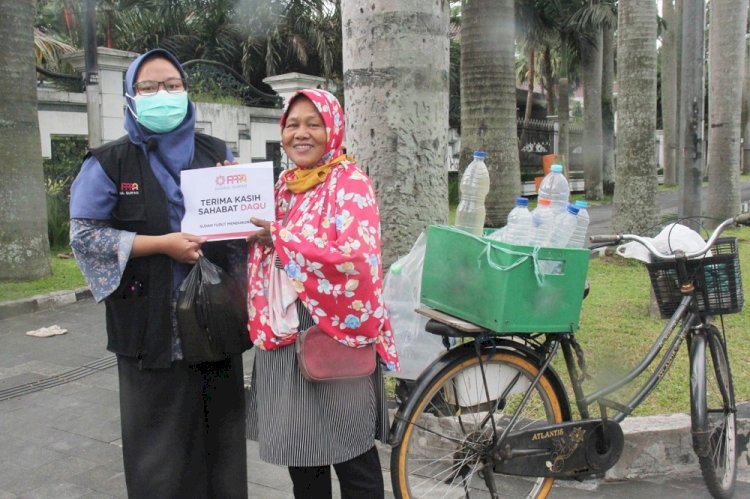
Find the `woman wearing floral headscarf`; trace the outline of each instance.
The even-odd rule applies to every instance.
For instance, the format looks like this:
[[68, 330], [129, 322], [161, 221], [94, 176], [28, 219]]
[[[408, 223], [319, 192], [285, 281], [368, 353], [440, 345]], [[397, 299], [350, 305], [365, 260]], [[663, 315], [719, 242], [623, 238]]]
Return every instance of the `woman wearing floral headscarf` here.
[[[353, 347], [375, 342], [379, 359], [389, 369], [398, 369], [398, 358], [383, 302], [379, 211], [370, 179], [342, 151], [344, 116], [340, 104], [332, 94], [321, 90], [308, 89], [295, 93], [281, 119], [282, 146], [295, 167], [282, 173], [276, 188], [276, 223], [253, 219], [263, 230], [253, 236], [248, 265], [249, 331], [256, 348], [248, 421], [250, 437], [258, 440], [261, 459], [289, 467], [296, 497], [314, 498], [331, 496], [330, 464], [336, 469], [343, 498], [383, 498], [383, 480], [374, 440], [387, 438], [388, 424], [380, 362], [374, 375], [341, 383], [312, 383], [301, 377], [293, 346], [298, 332], [316, 324], [332, 338]], [[287, 307], [284, 296], [269, 288], [270, 275], [282, 267], [293, 285], [295, 317], [288, 329], [274, 319], [276, 309]]]

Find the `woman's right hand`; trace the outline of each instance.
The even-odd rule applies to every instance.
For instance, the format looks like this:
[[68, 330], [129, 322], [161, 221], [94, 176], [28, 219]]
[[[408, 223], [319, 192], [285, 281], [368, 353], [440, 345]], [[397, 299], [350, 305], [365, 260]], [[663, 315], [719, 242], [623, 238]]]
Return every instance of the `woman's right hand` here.
[[205, 237], [181, 232], [175, 232], [157, 236], [136, 235], [131, 251], [130, 258], [160, 254], [164, 254], [181, 263], [194, 264], [202, 254], [201, 249], [201, 245], [207, 240]]
[[261, 228], [260, 230], [248, 236], [247, 240], [249, 244], [260, 244], [269, 247], [273, 247], [273, 242], [270, 230], [271, 222], [266, 220], [263, 220], [258, 218], [252, 217], [250, 221], [255, 225]]
[[164, 252], [173, 259], [182, 263], [194, 264], [202, 254], [201, 249], [201, 245], [206, 241], [206, 237], [198, 236], [181, 232], [177, 232], [164, 235]]

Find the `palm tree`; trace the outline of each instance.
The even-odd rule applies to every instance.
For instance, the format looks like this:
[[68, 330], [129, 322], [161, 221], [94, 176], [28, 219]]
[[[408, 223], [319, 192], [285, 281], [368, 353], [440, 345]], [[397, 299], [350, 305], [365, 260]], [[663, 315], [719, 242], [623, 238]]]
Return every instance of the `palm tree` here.
[[595, 27], [593, 32], [589, 33], [590, 39], [583, 39], [579, 41], [580, 45], [584, 95], [584, 126], [583, 145], [585, 190], [586, 198], [592, 200], [598, 200], [602, 198], [603, 192], [603, 148], [602, 125], [602, 50], [603, 40], [601, 27]]
[[[543, 41], [544, 52], [548, 58], [545, 63], [545, 77], [550, 87], [547, 93], [551, 96], [552, 67], [559, 66], [558, 75], [562, 81], [559, 98], [564, 99], [562, 86], [567, 88], [567, 82], [577, 78], [579, 68], [584, 90], [584, 166], [587, 198], [598, 199], [602, 196], [603, 174], [603, 115], [611, 98], [611, 90], [607, 96], [602, 95], [603, 50], [605, 46], [602, 40], [604, 30], [615, 26], [614, 4], [612, 0], [585, 1], [581, 0], [549, 1], [538, 0], [533, 2], [517, 2], [517, 9], [521, 12], [524, 29]], [[560, 110], [560, 153], [564, 161], [567, 157], [567, 117]], [[554, 53], [558, 53], [559, 61], [556, 65], [549, 58]]]
[[614, 131], [615, 109], [613, 93], [615, 49], [614, 28], [609, 26], [604, 26], [602, 36], [603, 40], [602, 59], [603, 64], [602, 71], [602, 95], [601, 101], [602, 123], [603, 153], [602, 176], [604, 194], [613, 194], [615, 181], [615, 136]]
[[518, 49], [521, 53], [525, 53], [526, 57], [519, 57], [516, 62], [518, 68], [516, 81], [520, 84], [527, 82], [527, 94], [523, 125], [519, 143], [522, 148], [526, 143], [527, 132], [532, 113], [534, 88], [537, 82], [537, 75], [541, 75], [539, 79], [548, 102], [548, 114], [553, 114], [554, 105], [553, 72], [551, 56], [552, 44], [558, 43], [559, 38], [555, 19], [549, 15], [553, 12], [548, 2], [537, 0], [532, 2], [516, 1], [514, 7], [517, 31], [516, 36], [519, 41]]
[[745, 55], [745, 71], [743, 83], [742, 125], [743, 135], [743, 174], [750, 174], [750, 69], [750, 44], [746, 40]]
[[740, 191], [739, 176], [740, 172], [742, 88], [738, 83], [743, 77], [745, 70], [745, 36], [748, 8], [748, 0], [736, 0], [732, 2], [714, 1], [710, 3], [709, 51], [709, 100], [708, 175], [709, 179], [708, 194], [705, 215], [719, 221], [735, 215], [740, 211]]
[[616, 165], [616, 184], [614, 197], [613, 230], [617, 232], [645, 233], [655, 225], [657, 215], [656, 204], [657, 185], [655, 155], [656, 89], [656, 24], [657, 20], [655, 0], [620, 0], [618, 8], [618, 73], [628, 77], [619, 79], [618, 108], [617, 121], [618, 139]]
[[34, 28], [34, 42], [35, 62], [36, 66], [40, 66], [50, 70], [58, 70], [60, 65], [60, 58], [62, 55], [74, 52], [78, 49], [74, 46], [67, 43], [59, 39], [55, 36], [47, 33], [38, 28]]
[[666, 186], [676, 185], [676, 159], [675, 155], [677, 151], [677, 65], [678, 61], [677, 44], [679, 40], [679, 16], [675, 8], [674, 0], [662, 0], [662, 17], [665, 25], [662, 31], [661, 62], [661, 88], [662, 122], [664, 137], [664, 149], [663, 182]]
[[446, 223], [448, 218], [447, 162], [449, 45], [448, 33], [449, 13], [447, 2], [425, 2], [421, 0], [403, 0], [397, 3], [386, 0], [371, 0], [372, 8], [363, 9], [355, 2], [344, 2], [342, 6], [343, 32], [343, 55], [347, 124], [347, 148], [372, 178], [380, 205], [384, 264], [389, 265], [399, 256], [407, 253], [420, 233], [431, 223]]
[[238, 2], [234, 0], [120, 0], [121, 8], [116, 13], [114, 44], [117, 48], [139, 52], [158, 46], [172, 50], [181, 60], [206, 59], [228, 65], [257, 87], [268, 88], [261, 82], [266, 76], [289, 72], [301, 72], [323, 76], [337, 83], [341, 84], [341, 37], [340, 0], [272, 0], [261, 2]]
[[584, 174], [586, 194], [587, 199], [601, 199], [603, 192], [603, 130], [602, 105], [603, 37], [604, 27], [611, 27], [615, 25], [613, 1], [609, 0], [598, 0], [587, 2], [577, 1], [570, 2], [570, 16], [566, 22], [568, 37], [575, 41], [580, 59], [584, 93]]
[[258, 2], [242, 3], [238, 10], [239, 18], [243, 21], [242, 63], [245, 76], [253, 81], [253, 75], [267, 76], [296, 71], [317, 74], [341, 84], [342, 65], [341, 56], [342, 45], [341, 38], [341, 0], [273, 0], [268, 2]]
[[174, 52], [180, 60], [201, 59], [208, 59], [234, 66], [241, 58], [239, 27], [233, 16], [234, 1], [230, 0], [169, 0], [163, 1], [143, 0], [138, 2], [132, 1], [118, 13], [114, 33], [114, 45], [118, 48], [141, 53], [155, 47], [162, 47]]
[[80, 21], [81, 17], [82, 2], [78, 0], [37, 0], [36, 3], [37, 10], [34, 25], [42, 31], [58, 39], [75, 46], [80, 46], [83, 39], [83, 27]]
[[505, 225], [507, 216], [521, 190], [515, 109], [514, 46], [514, 0], [463, 0], [462, 4], [461, 67], [461, 166], [467, 166], [473, 150], [482, 149], [487, 153], [486, 163], [490, 172], [491, 186], [486, 201], [486, 226], [497, 227]]
[[704, 125], [705, 75], [705, 12], [706, 6], [704, 0], [677, 0], [675, 11], [681, 15], [680, 30], [680, 49], [678, 102], [678, 139], [677, 170], [680, 188], [678, 195], [678, 216], [683, 219], [687, 219], [686, 224], [697, 230], [701, 227], [694, 219], [702, 214], [701, 186], [704, 173], [705, 158], [704, 149], [705, 138], [703, 133]]
[[0, 120], [0, 167], [3, 180], [0, 184], [0, 243], [0, 280], [34, 279], [50, 274], [48, 235], [40, 140], [38, 125], [33, 31], [34, 19], [34, 5], [30, 2], [19, 2], [12, 0], [0, 0], [0, 10], [4, 15], [4, 22], [0, 24], [0, 38], [4, 43], [0, 56], [0, 106], [3, 111]]

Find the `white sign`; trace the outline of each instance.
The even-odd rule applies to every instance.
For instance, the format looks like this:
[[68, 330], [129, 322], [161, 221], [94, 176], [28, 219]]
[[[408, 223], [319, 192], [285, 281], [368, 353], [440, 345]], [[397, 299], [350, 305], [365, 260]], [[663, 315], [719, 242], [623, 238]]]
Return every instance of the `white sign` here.
[[273, 162], [268, 162], [255, 163], [185, 170], [181, 172], [181, 188], [184, 198], [185, 214], [182, 221], [181, 231], [206, 237], [210, 240], [243, 238], [261, 229], [250, 222], [250, 218], [254, 217], [271, 221], [275, 220], [273, 188]]

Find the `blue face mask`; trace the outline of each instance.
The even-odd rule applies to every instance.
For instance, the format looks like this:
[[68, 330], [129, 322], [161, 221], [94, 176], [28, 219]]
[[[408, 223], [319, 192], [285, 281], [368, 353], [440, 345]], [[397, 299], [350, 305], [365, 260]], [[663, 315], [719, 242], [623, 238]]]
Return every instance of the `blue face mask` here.
[[187, 114], [188, 106], [187, 92], [169, 92], [162, 90], [155, 94], [147, 96], [139, 95], [132, 97], [135, 103], [136, 111], [134, 114], [138, 122], [146, 128], [155, 133], [167, 133], [177, 128], [182, 122]]

